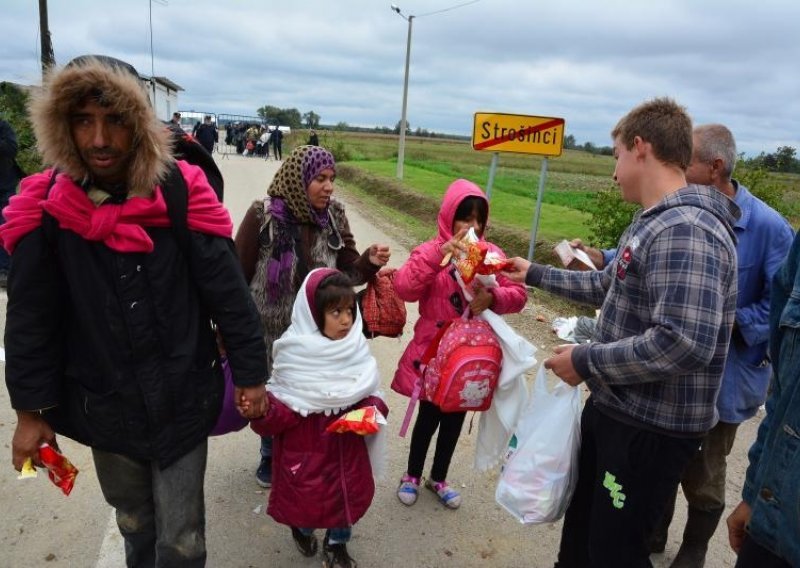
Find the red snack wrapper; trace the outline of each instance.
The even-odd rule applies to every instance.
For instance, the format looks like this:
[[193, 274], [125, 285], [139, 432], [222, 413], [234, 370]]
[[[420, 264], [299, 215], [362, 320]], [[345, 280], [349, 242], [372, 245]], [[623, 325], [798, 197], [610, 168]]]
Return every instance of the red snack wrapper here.
[[350, 432], [361, 435], [368, 435], [377, 433], [379, 429], [378, 419], [376, 414], [377, 410], [374, 406], [370, 406], [349, 411], [327, 426], [326, 432], [333, 433], [343, 433]]
[[497, 253], [489, 252], [491, 253], [486, 254], [482, 263], [477, 266], [476, 270], [477, 274], [485, 275], [489, 275], [498, 273], [513, 265], [511, 260], [503, 258]]
[[48, 475], [51, 481], [62, 490], [65, 495], [69, 495], [73, 487], [75, 479], [78, 473], [78, 469], [63, 455], [58, 452], [48, 444], [42, 444], [38, 450], [39, 458], [48, 470]]
[[464, 258], [457, 259], [455, 264], [465, 284], [470, 284], [478, 270], [478, 266], [482, 265], [488, 251], [488, 244], [482, 240], [478, 242], [470, 242], [467, 246], [467, 252]]

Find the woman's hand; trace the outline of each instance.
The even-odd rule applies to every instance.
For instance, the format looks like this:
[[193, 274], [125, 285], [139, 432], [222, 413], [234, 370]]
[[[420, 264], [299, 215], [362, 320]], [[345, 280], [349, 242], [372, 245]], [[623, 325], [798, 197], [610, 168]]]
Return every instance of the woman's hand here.
[[440, 250], [443, 258], [441, 264], [444, 267], [452, 257], [460, 252], [467, 252], [467, 245], [463, 241], [469, 228], [465, 227], [460, 230], [448, 241], [443, 244]]
[[389, 245], [374, 244], [369, 247], [369, 261], [376, 266], [385, 266], [388, 262], [391, 255]]

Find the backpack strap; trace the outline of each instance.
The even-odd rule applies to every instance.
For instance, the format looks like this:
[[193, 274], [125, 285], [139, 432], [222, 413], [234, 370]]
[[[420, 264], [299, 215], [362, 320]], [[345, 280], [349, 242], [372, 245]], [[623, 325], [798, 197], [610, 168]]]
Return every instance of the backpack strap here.
[[163, 197], [165, 201], [172, 230], [180, 249], [188, 260], [191, 256], [191, 234], [188, 227], [188, 189], [185, 180], [176, 163], [172, 162], [169, 168], [167, 176], [161, 185]]
[[419, 376], [416, 381], [412, 393], [401, 427], [399, 434], [400, 437], [405, 437], [412, 415], [420, 396], [424, 379], [425, 369], [432, 358], [436, 355], [442, 338], [447, 330], [453, 322], [452, 319], [442, 323], [437, 332], [429, 344], [419, 361], [415, 362], [415, 366], [419, 372]]
[[[57, 235], [59, 228], [58, 223], [55, 218], [43, 209], [42, 214], [41, 227], [45, 241], [56, 254], [57, 250], [56, 243], [57, 241]], [[49, 194], [55, 184], [56, 178], [59, 172], [57, 168], [53, 167], [52, 171], [44, 197], [45, 202], [49, 198]]]

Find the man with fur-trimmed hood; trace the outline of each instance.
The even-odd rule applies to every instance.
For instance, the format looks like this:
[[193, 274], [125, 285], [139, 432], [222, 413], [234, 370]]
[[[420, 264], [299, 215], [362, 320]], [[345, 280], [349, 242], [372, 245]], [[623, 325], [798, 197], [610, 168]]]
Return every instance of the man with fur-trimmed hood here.
[[[168, 131], [156, 118], [134, 68], [123, 62], [103, 56], [82, 56], [50, 75], [30, 109], [41, 154], [53, 168], [26, 178], [4, 213], [7, 222], [0, 229], [0, 238], [12, 257], [5, 342], [7, 387], [18, 418], [12, 449], [14, 467], [19, 470], [28, 457], [40, 465], [37, 449], [44, 442], [57, 447], [56, 431], [91, 447], [99, 483], [107, 501], [116, 508], [118, 525], [124, 539], [128, 566], [204, 566], [206, 557], [203, 486], [207, 454], [207, 437], [219, 414], [224, 389], [211, 318], [223, 334], [242, 412], [249, 418], [265, 414], [265, 370], [261, 325], [231, 243], [232, 222], [200, 168], [173, 158]], [[187, 190], [189, 239], [183, 240], [170, 222], [164, 193]], [[165, 181], [176, 170], [185, 180], [186, 189]]]

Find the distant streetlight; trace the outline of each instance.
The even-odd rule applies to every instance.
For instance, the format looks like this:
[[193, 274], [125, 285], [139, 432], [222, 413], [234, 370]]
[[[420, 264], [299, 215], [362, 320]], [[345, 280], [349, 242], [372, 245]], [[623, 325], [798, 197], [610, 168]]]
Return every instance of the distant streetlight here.
[[406, 132], [407, 126], [407, 101], [409, 70], [412, 30], [414, 15], [410, 15], [406, 17], [398, 6], [392, 4], [391, 9], [408, 21], [407, 47], [406, 51], [404, 84], [402, 102], [402, 108], [399, 132], [399, 138], [398, 155], [396, 175], [397, 179], [403, 179], [403, 170]]
[[403, 179], [403, 171], [405, 147], [405, 142], [407, 126], [407, 101], [410, 57], [412, 30], [414, 18], [433, 15], [453, 10], [465, 6], [479, 2], [481, 0], [472, 0], [449, 7], [420, 15], [419, 16], [411, 15], [406, 16], [402, 12], [400, 7], [394, 4], [389, 5], [391, 9], [408, 22], [407, 46], [406, 53], [404, 83], [399, 138], [398, 155], [396, 175], [397, 179]]

